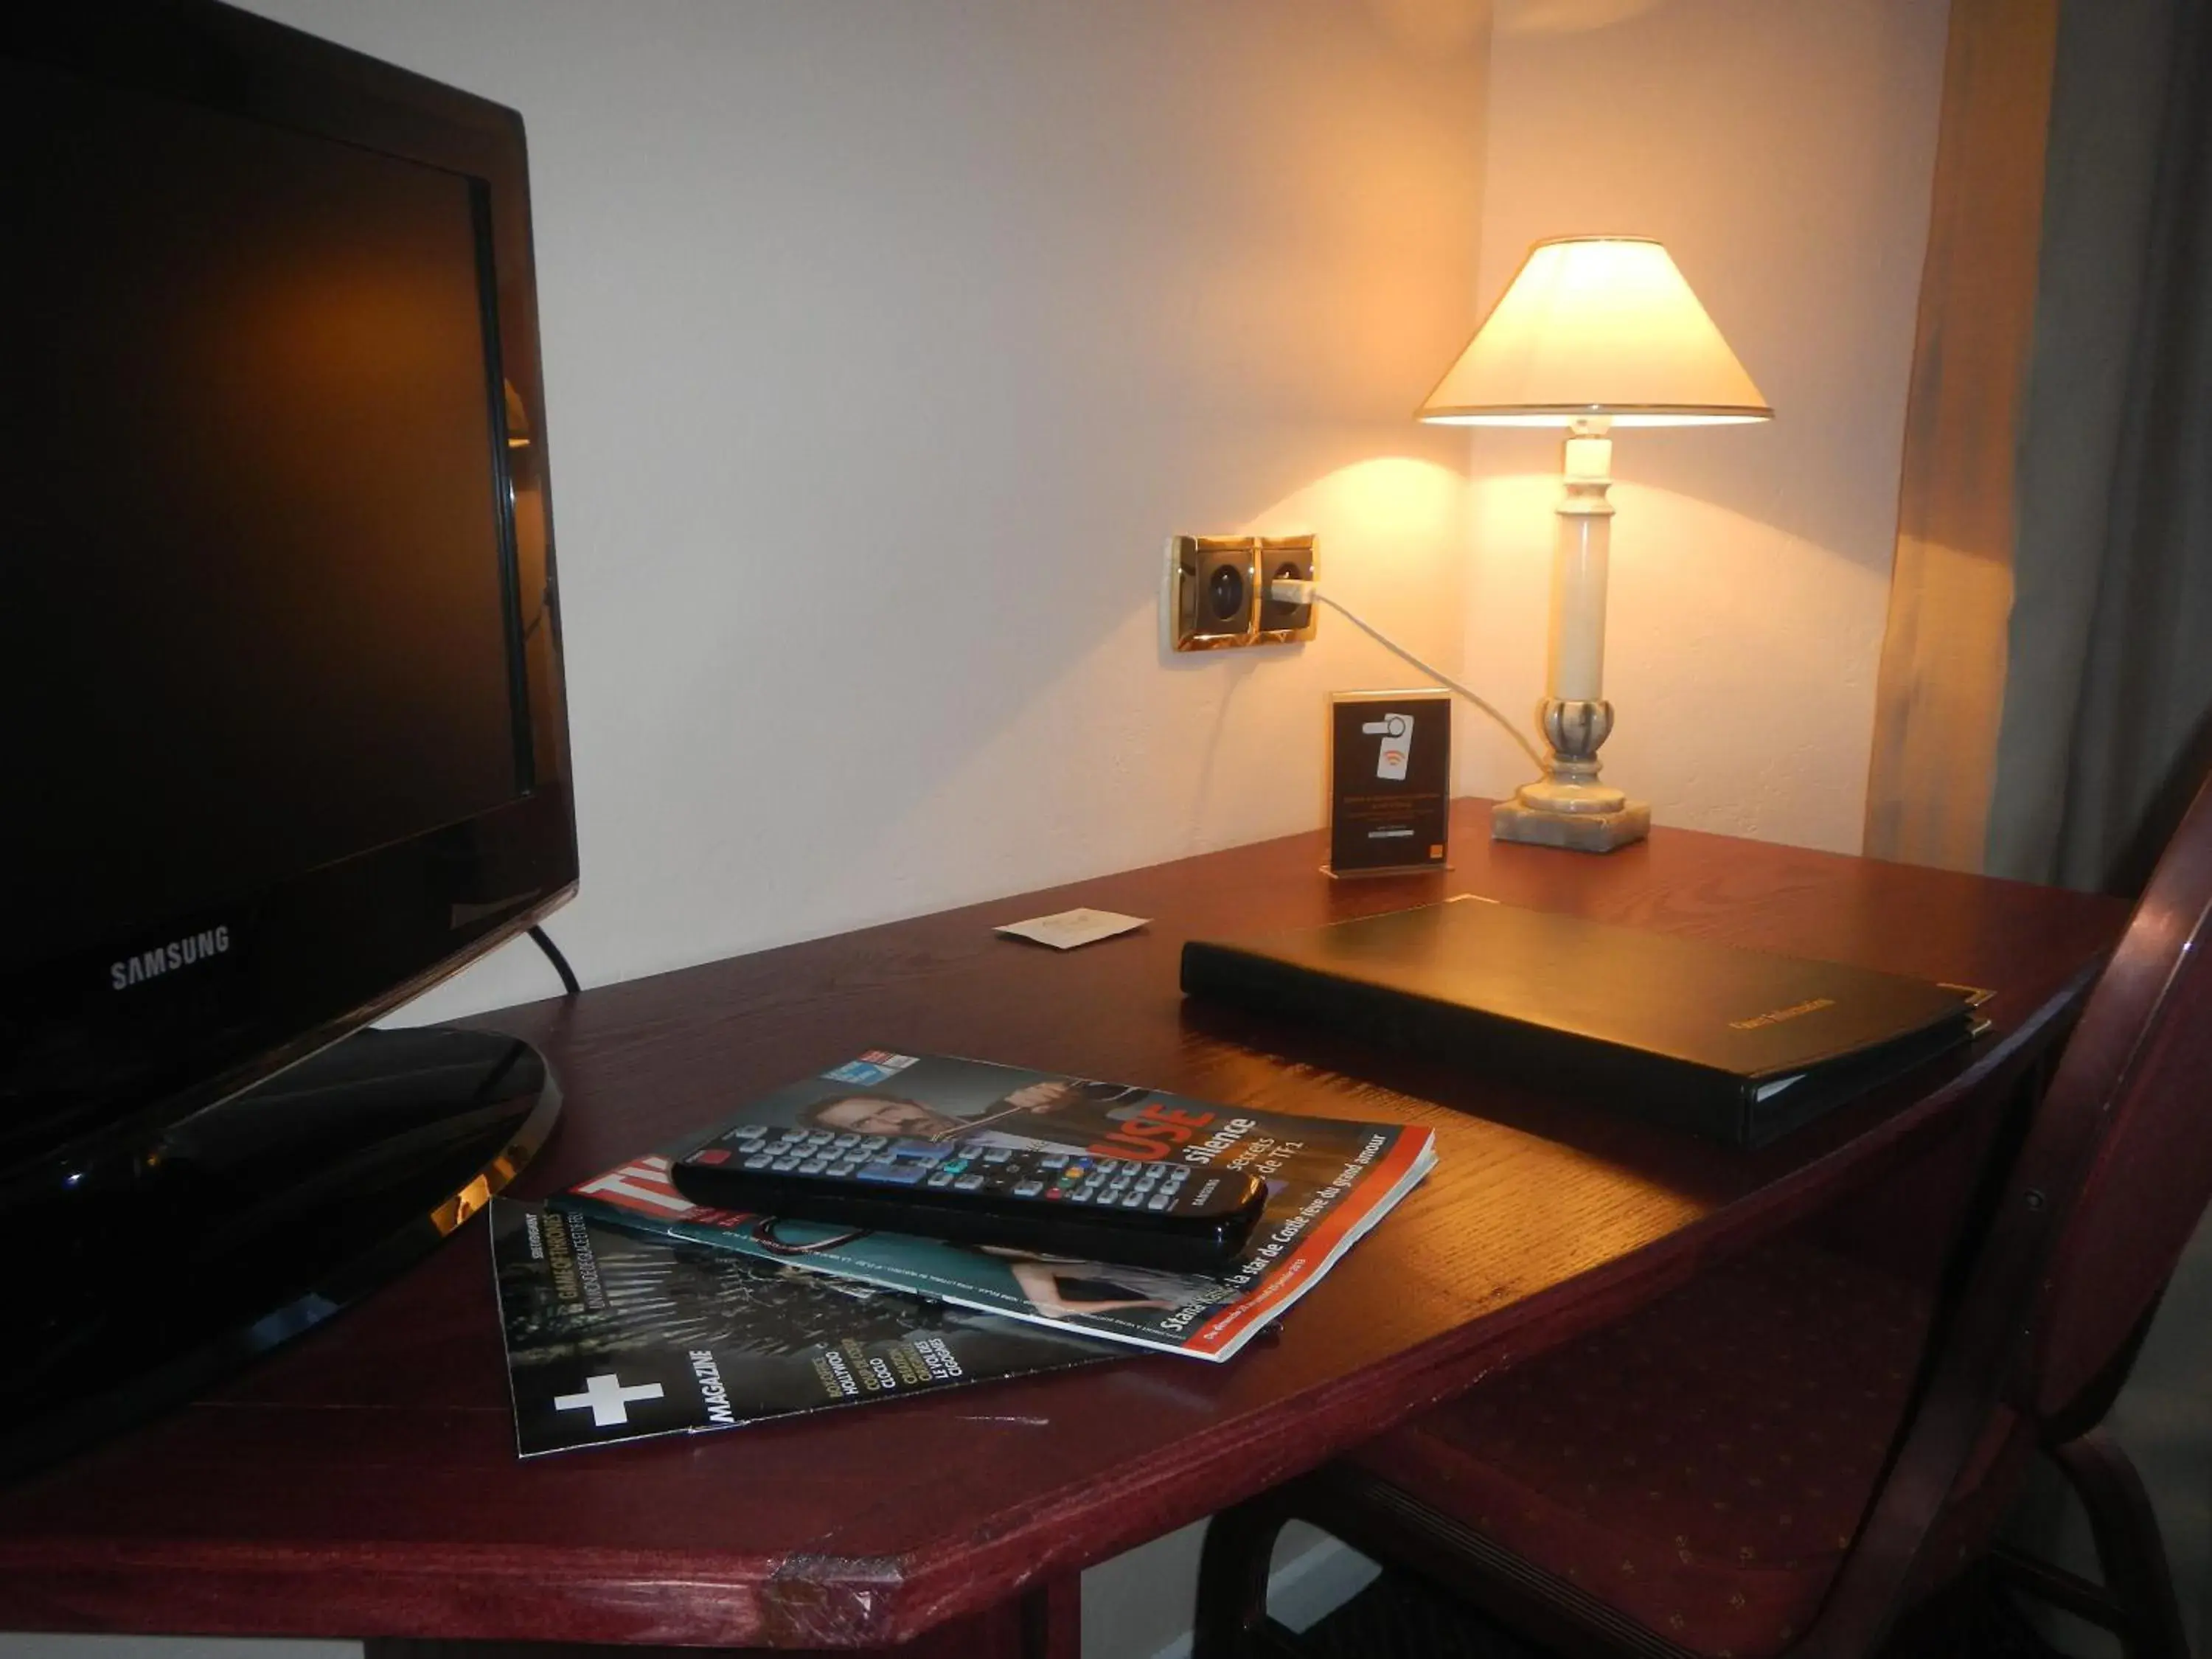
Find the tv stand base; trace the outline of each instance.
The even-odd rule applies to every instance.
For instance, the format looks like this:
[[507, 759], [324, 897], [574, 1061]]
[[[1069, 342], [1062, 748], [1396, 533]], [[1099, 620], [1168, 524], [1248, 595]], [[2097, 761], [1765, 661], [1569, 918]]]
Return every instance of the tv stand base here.
[[180, 1401], [349, 1305], [422, 1258], [508, 1183], [545, 1140], [559, 1112], [559, 1089], [538, 1050], [514, 1037], [448, 1027], [361, 1031], [247, 1091], [179, 1121], [140, 1158], [140, 1191], [49, 1203], [5, 1221], [11, 1272], [33, 1283], [29, 1325], [9, 1332], [20, 1347], [0, 1382], [0, 1479], [49, 1463]]

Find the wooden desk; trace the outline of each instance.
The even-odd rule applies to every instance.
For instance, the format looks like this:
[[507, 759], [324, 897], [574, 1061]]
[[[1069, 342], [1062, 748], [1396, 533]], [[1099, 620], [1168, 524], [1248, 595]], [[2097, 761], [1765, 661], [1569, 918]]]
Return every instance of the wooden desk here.
[[[1225, 1366], [1157, 1357], [690, 1440], [516, 1462], [483, 1232], [474, 1228], [402, 1282], [205, 1401], [0, 1496], [0, 1628], [805, 1647], [922, 1640], [916, 1653], [1073, 1651], [1075, 1571], [1322, 1461], [1510, 1361], [1605, 1320], [1921, 1152], [2045, 1052], [2124, 917], [2114, 901], [1674, 830], [1605, 859], [1488, 842], [1484, 807], [1467, 803], [1450, 876], [1333, 884], [1316, 873], [1322, 839], [1304, 835], [528, 1006], [488, 1021], [538, 1041], [565, 1080], [567, 1121], [523, 1190], [542, 1194], [720, 1114], [735, 1100], [876, 1045], [971, 1054], [1280, 1109], [1420, 1121], [1440, 1133], [1438, 1171], [1266, 1340]], [[1704, 1146], [1479, 1078], [1182, 1004], [1176, 957], [1185, 936], [1321, 922], [1456, 892], [1997, 988], [1994, 1032], [1971, 1051], [1753, 1155]], [[1063, 956], [991, 935], [989, 925], [1080, 902], [1157, 917], [1150, 930]]]

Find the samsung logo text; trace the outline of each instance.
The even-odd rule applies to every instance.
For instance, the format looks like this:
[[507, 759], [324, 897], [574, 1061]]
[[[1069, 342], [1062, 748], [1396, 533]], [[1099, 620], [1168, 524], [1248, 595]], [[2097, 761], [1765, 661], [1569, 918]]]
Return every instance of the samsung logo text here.
[[231, 944], [228, 925], [210, 928], [110, 964], [111, 986], [117, 991], [149, 981], [228, 951]]

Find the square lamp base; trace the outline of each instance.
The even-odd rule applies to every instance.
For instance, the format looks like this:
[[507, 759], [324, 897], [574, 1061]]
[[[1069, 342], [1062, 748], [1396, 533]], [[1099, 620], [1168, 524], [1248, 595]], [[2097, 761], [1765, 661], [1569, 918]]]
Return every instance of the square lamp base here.
[[1553, 847], [1584, 852], [1605, 853], [1644, 839], [1650, 826], [1648, 804], [1629, 800], [1615, 811], [1572, 812], [1528, 806], [1518, 799], [1498, 803], [1492, 809], [1492, 839]]

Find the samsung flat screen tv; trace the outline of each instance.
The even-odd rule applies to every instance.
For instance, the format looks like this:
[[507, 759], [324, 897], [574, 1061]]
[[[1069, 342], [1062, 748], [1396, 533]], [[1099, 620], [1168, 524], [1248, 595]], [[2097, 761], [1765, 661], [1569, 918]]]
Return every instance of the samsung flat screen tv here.
[[371, 1020], [545, 915], [577, 883], [523, 123], [513, 111], [205, 0], [83, 0], [11, 9], [0, 26], [0, 676], [7, 715], [0, 976], [0, 1235], [31, 1291], [28, 1359], [0, 1390], [0, 1421], [21, 1423], [0, 1465], [33, 1461], [128, 1412], [107, 1385], [128, 1370], [143, 1402], [171, 1396], [364, 1287], [459, 1218], [542, 1137], [556, 1096], [537, 1056], [507, 1038], [363, 1031]]

